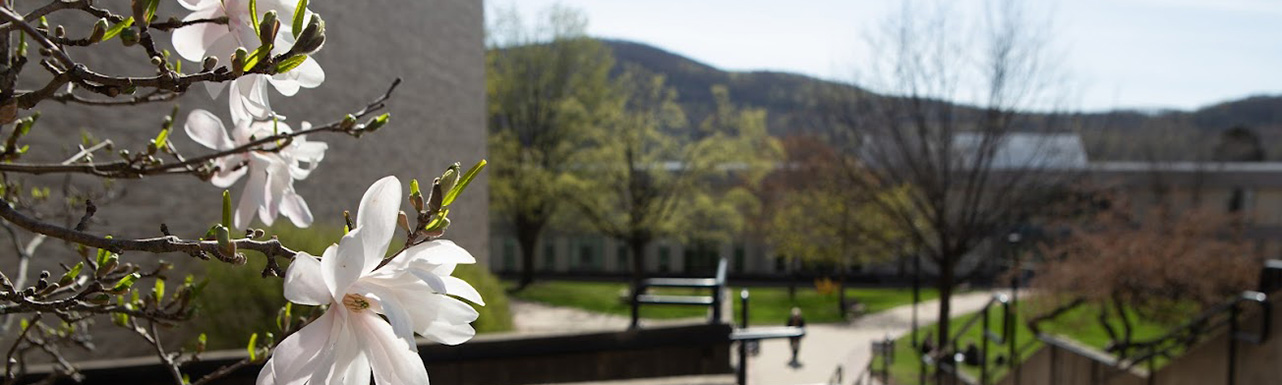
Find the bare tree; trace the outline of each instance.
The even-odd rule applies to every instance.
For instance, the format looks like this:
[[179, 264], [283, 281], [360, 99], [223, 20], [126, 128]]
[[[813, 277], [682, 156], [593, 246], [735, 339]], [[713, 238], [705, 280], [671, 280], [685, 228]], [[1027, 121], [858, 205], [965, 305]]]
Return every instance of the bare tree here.
[[1051, 196], [1062, 172], [1085, 164], [1077, 137], [1050, 132], [1065, 123], [1059, 115], [1048, 113], [1020, 113], [1035, 108], [1051, 108], [1059, 80], [1047, 66], [1044, 35], [1027, 22], [1024, 13], [1014, 1], [989, 2], [977, 24], [955, 24], [957, 12], [938, 2], [923, 8], [908, 4], [884, 25], [872, 43], [878, 55], [865, 85], [886, 96], [839, 87], [827, 89], [824, 107], [834, 143], [853, 155], [843, 167], [855, 185], [871, 191], [898, 189], [905, 191], [903, 199], [866, 201], [878, 206], [893, 226], [908, 239], [909, 246], [937, 268], [937, 286], [941, 302], [936, 346], [945, 347], [949, 339], [950, 298], [957, 283], [974, 271], [962, 262], [984, 243], [1030, 217]]

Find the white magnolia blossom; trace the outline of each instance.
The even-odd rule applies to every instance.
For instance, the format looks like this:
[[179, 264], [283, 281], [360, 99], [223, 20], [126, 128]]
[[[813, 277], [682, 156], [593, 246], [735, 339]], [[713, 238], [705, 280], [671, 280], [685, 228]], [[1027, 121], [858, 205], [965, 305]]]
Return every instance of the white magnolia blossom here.
[[[279, 215], [287, 216], [298, 227], [308, 227], [314, 219], [306, 202], [294, 189], [293, 181], [305, 179], [323, 158], [328, 146], [322, 142], [307, 141], [304, 134], [293, 138], [285, 148], [275, 152], [253, 151], [221, 157], [214, 161], [218, 170], [210, 179], [214, 185], [223, 188], [229, 187], [244, 175], [249, 174], [249, 178], [242, 193], [234, 214], [234, 226], [239, 229], [247, 226], [256, 212], [263, 223], [270, 226]], [[184, 127], [188, 136], [201, 145], [217, 151], [225, 151], [250, 143], [253, 138], [264, 138], [274, 134], [292, 132], [290, 126], [283, 122], [246, 120], [237, 123], [230, 137], [221, 120], [209, 111], [197, 109], [190, 113]], [[300, 128], [305, 131], [312, 126], [304, 121]]]
[[411, 247], [379, 269], [396, 227], [402, 188], [398, 179], [388, 176], [374, 183], [364, 195], [358, 208], [356, 226], [336, 244], [327, 248], [320, 259], [303, 252], [298, 253], [288, 268], [284, 283], [284, 296], [292, 302], [304, 305], [330, 305], [323, 315], [280, 343], [260, 373], [257, 384], [368, 384], [371, 373], [378, 384], [428, 384], [427, 374], [413, 338], [414, 332], [444, 344], [459, 344], [476, 334], [469, 324], [479, 315], [471, 306], [446, 294], [458, 296], [478, 304], [484, 304], [476, 290], [460, 279], [450, 276], [456, 265], [476, 262], [468, 252], [450, 241], [431, 241]]
[[[231, 56], [238, 47], [252, 52], [260, 46], [259, 36], [255, 31], [249, 9], [249, 0], [179, 0], [182, 5], [193, 12], [182, 20], [186, 21], [224, 17], [229, 18], [226, 25], [215, 23], [198, 23], [175, 30], [172, 35], [172, 42], [178, 54], [185, 59], [199, 63], [207, 56], [213, 56], [226, 63], [230, 62]], [[234, 123], [251, 118], [261, 120], [270, 120], [272, 111], [267, 94], [267, 84], [273, 85], [282, 95], [293, 96], [300, 88], [314, 88], [321, 84], [325, 77], [324, 71], [313, 58], [309, 57], [300, 66], [287, 72], [273, 75], [253, 74], [243, 76], [231, 82], [229, 105]], [[297, 3], [289, 0], [257, 0], [258, 20], [268, 11], [276, 11], [281, 24], [273, 45], [272, 54], [276, 55], [286, 53], [295, 43], [292, 31], [292, 20]], [[224, 87], [222, 83], [209, 82], [205, 84], [212, 97], [218, 95]], [[313, 12], [305, 11], [304, 17], [309, 19]]]

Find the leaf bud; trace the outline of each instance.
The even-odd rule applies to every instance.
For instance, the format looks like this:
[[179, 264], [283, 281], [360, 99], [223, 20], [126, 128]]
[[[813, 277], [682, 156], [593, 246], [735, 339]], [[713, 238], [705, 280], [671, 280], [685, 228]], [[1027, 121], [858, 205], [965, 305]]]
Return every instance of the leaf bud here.
[[398, 226], [403, 230], [410, 233], [410, 228], [407, 214], [403, 211], [398, 212]]
[[295, 43], [290, 51], [296, 54], [311, 54], [321, 49], [325, 41], [325, 24], [322, 18], [317, 14], [313, 14], [308, 24], [299, 35]]
[[164, 63], [164, 60], [159, 56], [152, 56], [150, 60], [152, 65], [155, 66], [159, 66]]
[[442, 191], [451, 191], [458, 181], [460, 177], [461, 166], [459, 162], [455, 162], [447, 168], [447, 169], [439, 179], [439, 184], [441, 185]]
[[217, 65], [218, 61], [217, 57], [212, 56], [208, 56], [203, 60], [202, 67], [202, 71], [210, 71], [214, 69]]
[[139, 39], [138, 32], [132, 28], [124, 28], [120, 33], [120, 37], [123, 45], [127, 47], [133, 46], [137, 43]]
[[65, 26], [59, 25], [55, 27], [54, 32], [55, 37], [60, 38], [65, 38], [66, 34], [66, 31], [64, 27]]
[[260, 23], [259, 32], [259, 37], [261, 45], [269, 45], [273, 44], [280, 27], [280, 23], [276, 11], [272, 10], [265, 13]]
[[238, 47], [233, 54], [231, 58], [231, 67], [234, 75], [238, 76], [243, 74], [245, 64], [248, 59], [249, 52], [244, 47]]

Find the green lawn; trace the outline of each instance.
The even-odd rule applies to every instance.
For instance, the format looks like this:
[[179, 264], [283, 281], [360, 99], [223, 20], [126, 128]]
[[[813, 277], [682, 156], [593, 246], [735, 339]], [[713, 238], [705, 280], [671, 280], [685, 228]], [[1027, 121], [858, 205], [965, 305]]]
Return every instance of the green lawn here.
[[[1089, 306], [1080, 306], [1040, 325], [1043, 332], [1064, 336], [1100, 350], [1106, 346], [1110, 340], [1105, 330], [1095, 321], [1099, 309]], [[917, 384], [920, 367], [920, 354], [911, 347], [911, 335], [907, 334], [896, 341], [894, 357], [891, 373], [897, 384]], [[1023, 315], [1029, 314], [1021, 311], [1017, 318], [1017, 330], [1016, 345], [1021, 348], [1020, 359], [1026, 359], [1040, 348], [1041, 342], [1034, 342], [1034, 336], [1027, 327]], [[1146, 340], [1159, 337], [1166, 332], [1167, 328], [1159, 323], [1139, 321], [1135, 326], [1136, 340]], [[969, 342], [974, 342], [977, 346], [981, 346], [979, 321], [958, 340], [963, 348]], [[955, 332], [968, 320], [977, 313], [969, 313], [951, 318], [950, 328]], [[990, 311], [991, 328], [996, 331], [1000, 329], [1001, 308], [995, 305]], [[989, 358], [991, 363], [999, 356], [1006, 356], [1009, 348], [1004, 345], [1000, 346], [990, 345]], [[995, 382], [1005, 374], [1007, 368], [990, 365], [990, 382]], [[938, 329], [934, 324], [921, 328], [918, 332], [920, 336], [935, 335]], [[979, 376], [978, 367], [963, 366], [963, 371], [975, 378]], [[1160, 368], [1167, 361], [1159, 359], [1155, 365]], [[1120, 324], [1114, 324], [1115, 328], [1120, 331]], [[1141, 318], [1133, 316], [1134, 321]]]
[[[795, 300], [789, 300], [787, 287], [749, 287], [750, 299], [750, 323], [754, 325], [780, 325], [786, 322], [792, 306], [800, 307], [808, 323], [840, 322], [841, 318], [837, 306], [838, 297], [836, 293], [825, 295], [818, 293], [812, 285], [798, 285]], [[626, 316], [630, 316], [630, 307], [619, 299], [627, 293], [628, 283], [614, 282], [546, 281], [536, 283], [522, 291], [512, 294], [513, 298], [559, 306], [567, 306], [592, 311]], [[911, 289], [861, 288], [847, 290], [848, 299], [853, 298], [864, 304], [868, 312], [875, 312], [912, 302]], [[662, 305], [650, 305], [641, 307], [641, 317], [646, 318], [664, 319], [707, 316], [707, 307]], [[706, 289], [655, 289], [661, 294], [696, 295], [706, 293]], [[735, 301], [735, 318], [738, 323], [738, 300], [741, 287], [732, 287], [729, 299]], [[937, 297], [934, 291], [923, 289], [921, 298], [926, 301]]]

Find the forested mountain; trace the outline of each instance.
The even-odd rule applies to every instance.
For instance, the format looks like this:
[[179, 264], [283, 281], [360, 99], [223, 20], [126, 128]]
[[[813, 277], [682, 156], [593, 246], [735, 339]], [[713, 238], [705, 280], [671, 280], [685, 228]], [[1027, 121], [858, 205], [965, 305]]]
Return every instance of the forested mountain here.
[[[1220, 132], [1236, 126], [1246, 127], [1259, 135], [1264, 146], [1267, 160], [1282, 160], [1282, 95], [1254, 96], [1204, 107], [1194, 111], [1163, 110], [1159, 111], [1120, 110], [1107, 112], [1074, 114], [1092, 160], [1197, 160], [1208, 159]], [[709, 87], [719, 84], [727, 86], [734, 103], [765, 109], [768, 114], [771, 133], [778, 136], [822, 132], [817, 90], [824, 86], [838, 85], [861, 91], [856, 86], [842, 85], [797, 74], [764, 71], [742, 72], [725, 71], [649, 45], [619, 40], [604, 40], [616, 57], [616, 73], [630, 67], [665, 75], [668, 83], [679, 92], [678, 100], [695, 123], [710, 110], [713, 102]]]

